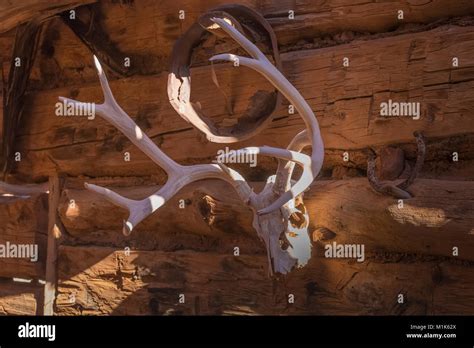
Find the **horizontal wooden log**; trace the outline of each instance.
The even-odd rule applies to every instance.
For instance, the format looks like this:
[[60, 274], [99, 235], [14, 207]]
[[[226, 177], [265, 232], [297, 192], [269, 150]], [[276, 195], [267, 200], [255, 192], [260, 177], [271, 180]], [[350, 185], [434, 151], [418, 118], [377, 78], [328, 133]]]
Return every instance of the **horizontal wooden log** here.
[[40, 194], [27, 199], [15, 200], [8, 204], [4, 204], [0, 205], [0, 220], [2, 223], [0, 226], [1, 235], [10, 234], [21, 234], [44, 229], [47, 223], [47, 218], [37, 213], [47, 209], [47, 194]]
[[33, 284], [17, 282], [5, 279], [0, 279], [0, 315], [37, 315], [37, 300], [38, 296], [41, 291], [40, 287]]
[[[248, 253], [264, 253], [264, 247], [258, 240], [256, 234], [251, 226], [252, 216], [250, 209], [243, 205], [240, 200], [226, 184], [218, 181], [205, 181], [191, 184], [176, 195], [161, 209], [137, 226], [138, 230], [129, 237], [122, 236], [122, 221], [128, 217], [126, 210], [117, 208], [107, 201], [85, 189], [67, 188], [62, 193], [59, 210], [61, 221], [67, 233], [64, 242], [70, 244], [91, 244], [109, 246], [166, 250], [190, 249], [200, 251], [211, 250], [221, 252], [227, 252], [237, 246]], [[143, 198], [158, 190], [157, 186], [139, 186], [130, 188], [114, 188], [114, 190], [135, 199]], [[206, 200], [206, 196], [211, 196], [217, 199], [215, 208], [211, 208]]]
[[[360, 33], [373, 33], [386, 32], [408, 23], [425, 24], [449, 17], [470, 15], [474, 13], [474, 7], [471, 1], [460, 1], [455, 4], [440, 0], [425, 2], [418, 1], [402, 3], [398, 1], [388, 1], [384, 2], [370, 1], [355, 2], [348, 0], [343, 1], [325, 2], [304, 1], [296, 3], [290, 1], [285, 7], [289, 9], [295, 8], [295, 19], [288, 19], [288, 12], [283, 10], [280, 4], [280, 16], [269, 14], [269, 21], [276, 31], [279, 43], [284, 45], [292, 43], [299, 39], [313, 40], [324, 35], [344, 32], [350, 36], [351, 32]], [[399, 11], [403, 11], [403, 20], [398, 19]], [[345, 40], [342, 34], [340, 39]]]
[[[311, 39], [325, 35], [346, 31], [378, 33], [388, 31], [404, 23], [430, 23], [445, 17], [463, 16], [474, 13], [474, 5], [467, 0], [461, 0], [454, 4], [446, 0], [439, 0], [421, 3], [408, 2], [404, 3], [394, 0], [381, 3], [376, 1], [363, 1], [357, 2], [346, 0], [330, 2], [279, 0], [243, 0], [238, 3], [255, 9], [265, 16], [274, 29], [280, 45], [287, 45], [303, 39]], [[105, 2], [101, 5], [101, 10], [109, 14], [104, 20], [107, 28], [115, 42], [121, 42], [121, 46], [126, 47], [126, 51], [151, 51], [158, 56], [169, 53], [174, 40], [192, 24], [203, 13], [212, 8], [230, 2], [225, 0], [209, 0], [199, 3], [189, 0], [177, 2], [170, 0], [159, 3], [148, 1], [141, 1], [140, 6], [127, 7]], [[128, 32], [123, 30], [129, 23], [134, 25], [134, 31], [144, 39], [133, 42]], [[158, 44], [145, 39], [157, 35], [162, 39]], [[181, 21], [178, 16], [180, 10], [184, 11], [187, 16]], [[398, 19], [398, 10], [404, 11], [404, 17], [402, 21]], [[294, 18], [290, 18], [290, 11], [294, 11]], [[148, 23], [157, 23], [149, 27]]]
[[[456, 16], [465, 16], [474, 13], [474, 5], [468, 0], [459, 0], [455, 3], [445, 0], [439, 0], [420, 3], [401, 2], [396, 0], [382, 2], [372, 1], [354, 2], [350, 0], [331, 2], [280, 0], [244, 0], [239, 3], [253, 8], [266, 17], [276, 34], [281, 49], [287, 51], [295, 48], [320, 47], [348, 42], [371, 33], [382, 33], [390, 30], [389, 35], [394, 35], [394, 28], [407, 26], [406, 31], [424, 30], [421, 25]], [[96, 12], [95, 20], [109, 38], [103, 46], [114, 45], [122, 54], [113, 58], [121, 60], [125, 57], [131, 58], [132, 67], [142, 74], [153, 74], [167, 70], [171, 51], [176, 39], [183, 33], [206, 11], [212, 8], [230, 2], [226, 0], [209, 0], [197, 3], [191, 0], [175, 2], [170, 0], [159, 2], [151, 0], [142, 0], [138, 3], [126, 4], [104, 1], [88, 7]], [[38, 80], [38, 86], [71, 85], [80, 81], [92, 81], [96, 78], [94, 71], [85, 66], [81, 59], [89, 54], [87, 48], [58, 20], [49, 28], [45, 38], [45, 49], [32, 79]], [[398, 10], [405, 12], [403, 20], [398, 19]], [[186, 14], [184, 19], [178, 18], [181, 10]], [[294, 19], [289, 19], [289, 11], [294, 11]], [[85, 9], [84, 18], [88, 18], [91, 14]], [[50, 45], [55, 45], [56, 49], [51, 49]]]
[[[454, 315], [465, 312], [468, 315], [468, 308], [472, 305], [464, 305], [470, 303], [474, 303], [474, 300], [472, 291], [465, 291], [472, 287], [472, 279], [470, 276], [466, 276], [464, 272], [465, 269], [449, 263], [442, 263], [433, 269], [436, 281], [438, 281], [446, 284], [450, 283], [450, 286], [445, 286], [435, 287], [433, 294], [433, 314], [442, 315]], [[451, 305], [446, 307], [439, 304], [442, 302], [451, 303]], [[463, 298], [463, 304], [457, 300]]]
[[[392, 252], [453, 257], [453, 247], [459, 247], [459, 259], [474, 260], [474, 243], [472, 226], [474, 226], [474, 182], [417, 179], [409, 190], [415, 197], [403, 201], [403, 208], [399, 208], [397, 199], [379, 194], [371, 189], [366, 178], [356, 178], [348, 180], [316, 181], [303, 198], [310, 215], [310, 232], [317, 236], [321, 229], [329, 230], [334, 234], [330, 240], [316, 238], [320, 247], [326, 243], [364, 243], [366, 252]], [[128, 215], [126, 211], [116, 207], [94, 194], [83, 190], [68, 189], [64, 191], [60, 206], [61, 220], [73, 242], [114, 246], [121, 248], [128, 245], [145, 246], [167, 250], [175, 250], [178, 244], [183, 249], [187, 248], [204, 251], [206, 246], [221, 253], [240, 245], [248, 253], [263, 253], [261, 246], [251, 248], [252, 243], [262, 244], [255, 240], [251, 211], [241, 202], [228, 184], [220, 181], [211, 180], [192, 184], [182, 190], [166, 205], [137, 226], [131, 237], [127, 238], [121, 235], [122, 220]], [[135, 188], [117, 188], [118, 192], [134, 198], [144, 198], [158, 187], [139, 187]], [[212, 196], [216, 205], [211, 214], [202, 197], [207, 195]], [[197, 243], [193, 234], [202, 236], [209, 243]], [[185, 209], [179, 209], [180, 198], [187, 202]], [[205, 220], [213, 214], [213, 224]], [[72, 199], [75, 205], [74, 209], [70, 204]]]
[[38, 258], [35, 262], [28, 258], [0, 257], [0, 277], [39, 278], [44, 277], [44, 273], [46, 249], [47, 209], [47, 195], [41, 195], [23, 200], [18, 200], [13, 202], [0, 204], [0, 231], [0, 244], [6, 247], [9, 245], [37, 245]]
[[[1, 238], [0, 243], [7, 246], [11, 246], [12, 244], [21, 245], [29, 245], [34, 244], [38, 245], [38, 260], [36, 261], [30, 258], [0, 258], [0, 275], [3, 277], [12, 278], [16, 277], [28, 279], [38, 278], [43, 279], [45, 270], [45, 258], [46, 250], [45, 252], [46, 238], [42, 236], [38, 236], [34, 238], [13, 238], [7, 237], [8, 239]], [[6, 244], [8, 240], [10, 244]]]
[[[471, 92], [474, 83], [470, 77], [474, 67], [474, 59], [470, 53], [474, 48], [474, 29], [469, 27], [442, 27], [429, 31], [374, 40], [364, 41], [317, 50], [302, 51], [283, 54], [284, 72], [300, 91], [317, 115], [326, 149], [336, 149], [348, 151], [396, 143], [413, 143], [413, 131], [423, 131], [427, 138], [474, 133], [474, 126], [469, 116], [474, 104], [474, 98]], [[120, 133], [101, 119], [88, 120], [84, 117], [58, 117], [53, 114], [58, 95], [68, 96], [85, 101], [98, 102], [102, 99], [98, 81], [88, 85], [32, 93], [24, 111], [31, 116], [25, 120], [17, 140], [17, 150], [22, 153], [22, 161], [17, 163], [16, 173], [26, 177], [42, 178], [58, 168], [69, 175], [112, 176], [150, 175], [158, 172], [158, 168]], [[137, 77], [112, 81], [111, 86], [119, 103], [169, 156], [178, 161], [190, 163], [214, 157], [222, 145], [209, 143], [175, 113], [167, 101], [166, 88], [166, 73], [155, 77]], [[269, 88], [268, 83], [254, 72], [247, 69], [218, 65], [216, 68], [220, 83], [234, 103], [236, 113], [243, 111], [248, 98], [255, 90]], [[305, 127], [299, 115], [289, 115], [284, 107], [277, 112], [276, 121], [255, 140], [234, 144], [231, 148], [246, 146], [265, 145], [284, 147], [296, 133]], [[192, 70], [194, 100], [199, 100], [207, 114], [219, 123], [225, 118], [225, 101], [215, 97], [209, 67], [199, 67]], [[387, 100], [421, 102], [421, 118], [417, 121], [407, 117], [380, 117], [380, 103]], [[452, 69], [451, 62], [454, 55], [460, 59], [460, 67]], [[343, 57], [350, 57], [350, 67], [342, 67]], [[124, 161], [124, 152], [131, 153], [131, 162]]]
[[[2, 101], [0, 104], [0, 140], [0, 148], [4, 147], [3, 146], [4, 125], [4, 88], [5, 82], [3, 71], [3, 64], [0, 64], [0, 78], [1, 76], [0, 83], [0, 100]], [[1, 38], [0, 41], [0, 47], [2, 43], [2, 42]], [[0, 61], [3, 61], [3, 58], [0, 58], [1, 60]]]
[[305, 197], [305, 203], [310, 213], [312, 223], [316, 232], [322, 227], [336, 233], [333, 240], [322, 240], [322, 244], [334, 242], [351, 244], [356, 243], [365, 244], [366, 251], [388, 251], [452, 257], [454, 247], [459, 248], [459, 259], [474, 260], [474, 242], [472, 226], [474, 226], [474, 182], [416, 179], [414, 183], [408, 190], [414, 197], [403, 201], [403, 208], [399, 207], [398, 200], [390, 196], [384, 196], [373, 191], [369, 186], [366, 179], [357, 179], [334, 181], [326, 183], [318, 183]]
[[[58, 296], [56, 300], [56, 314], [61, 315], [169, 315], [177, 314], [198, 315], [229, 314], [233, 315], [290, 314], [348, 315], [375, 314], [415, 315], [444, 313], [469, 314], [474, 309], [469, 290], [474, 284], [473, 267], [432, 261], [412, 263], [381, 263], [375, 262], [357, 263], [320, 257], [313, 258], [308, 266], [289, 275], [284, 282], [270, 280], [265, 271], [267, 257], [242, 255], [238, 257], [213, 253], [140, 251], [128, 254], [110, 248], [61, 246], [60, 251]], [[457, 297], [451, 296], [449, 300], [437, 295], [455, 289]], [[397, 301], [399, 293], [404, 295], [404, 303], [400, 305]], [[288, 304], [289, 294], [294, 294], [295, 303]]]

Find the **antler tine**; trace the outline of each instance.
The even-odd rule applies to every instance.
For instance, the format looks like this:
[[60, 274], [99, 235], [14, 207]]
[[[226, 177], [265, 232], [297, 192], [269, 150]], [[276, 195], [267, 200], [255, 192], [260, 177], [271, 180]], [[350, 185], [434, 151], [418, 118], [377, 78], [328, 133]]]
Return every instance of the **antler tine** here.
[[[96, 110], [99, 115], [117, 128], [133, 143], [142, 151], [154, 162], [162, 168], [169, 175], [181, 166], [175, 162], [164, 153], [160, 149], [135, 123], [123, 109], [119, 105], [116, 101], [111, 91], [108, 81], [100, 63], [96, 56], [94, 56], [94, 61], [101, 85], [104, 97], [104, 103], [96, 106]], [[63, 97], [59, 97], [60, 100], [77, 105], [85, 105], [86, 103]]]
[[[320, 133], [318, 121], [310, 107], [298, 91], [284, 76], [279, 70], [274, 67], [271, 63], [259, 49], [232, 26], [222, 19], [218, 18], [212, 18], [211, 20], [218, 25], [245, 49], [253, 58], [242, 57], [231, 54], [221, 54], [211, 57], [209, 61], [221, 60], [234, 61], [238, 61], [239, 65], [243, 65], [255, 70], [260, 73], [276, 87], [296, 108], [303, 119], [307, 128], [308, 136], [311, 142], [312, 148], [312, 155], [309, 163], [301, 162], [298, 164], [303, 164], [303, 174], [296, 184], [268, 207], [260, 211], [261, 214], [269, 213], [277, 209], [303, 191], [311, 184], [321, 169], [324, 156], [324, 145]], [[298, 152], [287, 150], [272, 148], [270, 152], [268, 147], [265, 153], [269, 155], [292, 161], [300, 157]], [[282, 157], [276, 156], [277, 153], [286, 155]], [[287, 151], [285, 152], [279, 152], [274, 150]]]
[[[106, 120], [118, 129], [134, 144], [149, 157], [152, 161], [160, 166], [170, 176], [179, 171], [180, 165], [167, 156], [135, 123], [119, 105], [116, 101], [111, 90], [106, 76], [98, 59], [94, 55], [94, 62], [98, 74], [104, 97], [104, 103], [96, 106], [97, 114]], [[155, 194], [142, 200], [134, 200], [126, 198], [106, 188], [91, 184], [86, 183], [85, 187], [90, 190], [102, 195], [108, 200], [117, 205], [129, 210], [130, 214], [129, 218], [124, 222], [123, 233], [128, 236], [134, 227], [147, 216], [164, 204], [166, 197], [162, 197], [159, 191]], [[59, 97], [60, 100], [79, 106], [85, 106], [86, 103], [63, 97]]]
[[154, 211], [160, 207], [165, 203], [165, 199], [159, 195], [160, 191], [142, 200], [134, 200], [126, 198], [107, 188], [92, 184], [85, 183], [85, 188], [103, 196], [107, 200], [116, 205], [128, 210], [129, 212], [129, 217], [123, 221], [123, 228], [122, 232], [126, 236], [130, 235], [134, 227]]

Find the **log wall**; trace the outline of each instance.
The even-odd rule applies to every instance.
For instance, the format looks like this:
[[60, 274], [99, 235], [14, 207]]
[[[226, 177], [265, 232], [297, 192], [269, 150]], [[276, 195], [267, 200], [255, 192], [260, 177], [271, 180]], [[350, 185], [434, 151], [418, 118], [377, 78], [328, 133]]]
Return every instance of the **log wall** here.
[[[244, 315], [281, 314], [364, 315], [472, 314], [474, 281], [474, 122], [474, 3], [468, 0], [450, 1], [320, 1], [239, 0], [263, 14], [275, 31], [282, 56], [284, 75], [295, 85], [316, 113], [325, 145], [325, 158], [322, 173], [303, 198], [310, 216], [309, 230], [313, 245], [310, 264], [276, 280], [268, 277], [265, 249], [252, 227], [252, 212], [240, 202], [228, 184], [210, 179], [184, 188], [161, 209], [138, 225], [129, 238], [120, 233], [126, 212], [82, 188], [85, 181], [109, 187], [132, 198], [144, 198], [163, 184], [167, 176], [114, 127], [99, 118], [55, 117], [54, 109], [58, 96], [99, 103], [102, 97], [89, 48], [76, 36], [66, 20], [52, 16], [73, 8], [82, 21], [94, 12], [97, 30], [101, 30], [100, 54], [120, 63], [127, 56], [133, 65], [127, 77], [106, 69], [117, 101], [164, 152], [181, 164], [209, 163], [223, 144], [210, 143], [171, 109], [166, 91], [169, 57], [174, 42], [206, 10], [227, 2], [222, 0], [190, 1], [60, 1], [44, 3], [30, 1], [0, 10], [0, 46], [2, 99], [7, 85], [17, 25], [39, 19], [44, 20], [40, 40], [23, 105], [23, 113], [15, 138], [15, 150], [22, 156], [5, 179], [14, 182], [43, 182], [59, 173], [66, 178], [60, 193], [57, 212], [58, 235], [56, 290], [53, 296], [55, 315]], [[46, 194], [24, 200], [1, 199], [0, 213], [0, 242], [38, 243], [40, 252], [39, 262], [0, 259], [0, 315], [43, 314], [48, 230], [48, 198]], [[421, 173], [409, 190], [413, 196], [400, 209], [398, 199], [373, 192], [366, 177], [368, 147], [379, 152], [388, 146], [403, 150], [404, 176], [413, 167], [417, 152], [413, 131], [422, 131], [426, 140], [426, 157]], [[192, 97], [218, 125], [228, 121], [225, 102], [212, 81], [206, 48], [199, 48], [192, 69]], [[268, 82], [250, 69], [215, 64], [220, 85], [231, 100], [237, 118], [245, 109], [249, 97], [258, 90], [271, 88]], [[284, 147], [305, 126], [298, 114], [288, 114], [288, 102], [284, 99], [270, 126], [254, 139], [228, 146], [232, 148], [262, 145]], [[421, 119], [380, 117], [380, 103], [388, 100], [421, 103]], [[324, 245], [332, 243], [365, 245], [366, 261], [324, 258]], [[258, 168], [234, 165], [258, 190], [277, 167], [273, 159], [258, 158]], [[178, 10], [185, 10], [185, 20], [178, 19]], [[8, 116], [0, 106], [0, 121]], [[131, 154], [131, 162], [124, 161], [124, 152]], [[398, 295], [404, 294], [404, 304], [397, 303]], [[289, 10], [295, 11], [295, 19], [288, 18]], [[294, 295], [295, 303], [288, 303], [288, 295]], [[12, 278], [32, 280], [22, 284]], [[232, 254], [237, 245], [241, 255]], [[216, 204], [210, 208], [207, 196]]]

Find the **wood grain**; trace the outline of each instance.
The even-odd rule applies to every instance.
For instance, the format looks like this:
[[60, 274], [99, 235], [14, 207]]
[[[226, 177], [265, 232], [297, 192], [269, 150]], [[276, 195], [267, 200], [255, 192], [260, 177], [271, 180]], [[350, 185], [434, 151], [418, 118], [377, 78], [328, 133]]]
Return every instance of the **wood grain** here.
[[41, 293], [41, 288], [34, 284], [14, 282], [12, 280], [0, 279], [0, 315], [37, 315], [38, 307], [37, 300]]
[[[304, 196], [304, 202], [310, 216], [310, 232], [318, 231], [322, 228], [332, 231], [333, 239], [328, 242], [365, 244], [366, 252], [391, 252], [452, 257], [455, 245], [460, 249], [458, 259], [474, 261], [474, 240], [473, 236], [474, 216], [474, 181], [452, 181], [417, 179], [409, 189], [414, 197], [403, 201], [403, 208], [399, 208], [397, 199], [379, 194], [371, 189], [366, 178], [316, 181]], [[162, 248], [166, 250], [191, 249], [202, 250], [202, 243], [196, 243], [196, 235], [209, 242], [216, 239], [221, 241], [213, 246], [215, 251], [232, 250], [234, 245], [239, 245], [249, 253], [261, 253], [263, 249], [248, 247], [253, 243], [262, 244], [255, 239], [251, 213], [227, 184], [216, 180], [210, 180], [190, 185], [182, 190], [167, 204], [136, 227], [130, 239], [121, 235], [122, 220], [127, 216], [126, 211], [115, 206], [90, 192], [82, 190], [68, 189], [64, 191], [59, 210], [61, 219], [73, 243], [90, 243], [121, 248], [135, 244], [137, 248]], [[158, 188], [150, 187], [116, 188], [119, 193], [128, 192], [132, 198], [145, 197]], [[218, 208], [214, 209], [214, 223], [210, 226], [206, 221], [206, 207], [201, 199], [206, 195], [212, 196]], [[184, 209], [179, 209], [179, 199], [188, 202]], [[69, 203], [74, 200], [74, 209]], [[176, 231], [182, 232], [181, 237]]]
[[13, 202], [0, 204], [0, 231], [0, 244], [5, 244], [9, 242], [12, 244], [38, 244], [38, 260], [32, 263], [30, 259], [20, 258], [0, 258], [0, 276], [11, 278], [15, 277], [24, 278], [44, 278], [46, 237], [47, 221], [47, 195], [41, 195], [25, 200], [18, 200]]
[[[474, 61], [470, 53], [473, 49], [474, 35], [473, 27], [453, 27], [447, 26], [424, 32], [366, 41], [357, 41], [350, 44], [316, 50], [301, 51], [283, 54], [284, 73], [299, 90], [314, 110], [319, 121], [326, 150], [338, 149], [346, 151], [397, 143], [414, 143], [413, 132], [418, 129], [428, 138], [474, 133], [474, 126], [469, 117], [474, 105], [474, 99], [471, 92], [474, 83], [469, 76], [474, 68]], [[56, 117], [53, 109], [59, 95], [86, 101], [99, 102], [101, 98], [98, 80], [88, 85], [37, 92], [30, 95], [25, 112], [31, 115], [23, 124], [16, 144], [24, 159], [17, 166], [16, 173], [26, 177], [41, 178], [57, 168], [70, 175], [113, 176], [149, 175], [158, 172], [157, 168], [118, 131], [98, 118], [92, 121], [79, 117]], [[137, 77], [112, 81], [111, 87], [119, 103], [169, 156], [178, 161], [190, 163], [214, 157], [222, 145], [209, 143], [176, 114], [166, 100], [166, 74], [150, 77]], [[220, 65], [216, 69], [220, 80], [234, 100], [236, 113], [240, 112], [249, 97], [256, 89], [268, 87], [266, 82], [254, 72]], [[238, 143], [239, 147], [253, 145], [286, 146], [294, 135], [305, 126], [298, 115], [288, 115], [284, 106], [276, 115], [277, 120], [254, 140]], [[216, 122], [225, 117], [225, 102], [213, 97], [211, 76], [208, 66], [193, 69], [193, 99], [199, 100]], [[421, 102], [422, 115], [419, 121], [404, 117], [381, 117], [379, 103], [387, 100]], [[451, 68], [451, 59], [455, 53], [463, 64], [458, 69]], [[346, 56], [350, 57], [350, 68], [342, 68], [342, 59]], [[124, 152], [131, 152], [131, 162], [124, 162]]]
[[[457, 291], [458, 297], [447, 301], [441, 297], [443, 293], [474, 285], [471, 266], [444, 264], [435, 261], [410, 263], [380, 263], [373, 261], [361, 263], [314, 257], [308, 266], [291, 274], [287, 279], [273, 282], [265, 275], [266, 256], [236, 256], [208, 253], [186, 252], [132, 251], [128, 257], [121, 251], [109, 248], [61, 246], [60, 251], [60, 281], [57, 302], [58, 315], [177, 315], [181, 314], [194, 315], [226, 314], [230, 315], [295, 314], [367, 315], [382, 314], [414, 315], [443, 313], [469, 314], [473, 309], [473, 304], [467, 292]], [[397, 295], [404, 294], [405, 304], [397, 304]], [[295, 295], [295, 304], [288, 304], [288, 294]], [[186, 303], [179, 303], [179, 294], [184, 294]], [[442, 267], [441, 276], [437, 267]]]

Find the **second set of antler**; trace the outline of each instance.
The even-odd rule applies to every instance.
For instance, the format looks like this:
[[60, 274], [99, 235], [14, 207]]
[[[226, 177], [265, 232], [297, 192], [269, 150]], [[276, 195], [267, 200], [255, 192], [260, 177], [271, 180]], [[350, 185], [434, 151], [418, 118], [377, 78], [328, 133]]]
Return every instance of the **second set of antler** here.
[[[214, 178], [224, 180], [232, 185], [242, 201], [246, 203], [254, 212], [253, 226], [266, 245], [270, 272], [287, 273], [296, 265], [300, 266], [306, 264], [311, 254], [311, 243], [306, 229], [308, 217], [303, 205], [295, 203], [298, 197], [308, 188], [321, 170], [324, 156], [324, 147], [317, 120], [311, 108], [299, 92], [253, 43], [222, 17], [210, 19], [229, 35], [249, 54], [251, 58], [227, 54], [221, 54], [211, 57], [209, 61], [238, 61], [238, 66], [245, 66], [258, 72], [280, 91], [296, 109], [305, 122], [306, 130], [297, 134], [286, 149], [265, 146], [261, 147], [247, 147], [237, 151], [248, 152], [279, 158], [279, 164], [276, 174], [268, 178], [265, 188], [257, 195], [243, 177], [236, 171], [221, 163], [192, 165], [187, 166], [179, 164], [166, 155], [136, 124], [119, 105], [113, 95], [104, 72], [97, 58], [94, 59], [105, 101], [96, 107], [97, 114], [119, 129], [126, 137], [167, 173], [169, 179], [158, 191], [142, 200], [129, 199], [109, 189], [91, 184], [85, 184], [86, 188], [103, 196], [112, 203], [128, 210], [130, 215], [123, 225], [123, 233], [128, 236], [141, 221], [161, 207], [184, 186], [197, 180]], [[295, 163], [303, 168], [301, 177], [293, 184], [292, 177]], [[291, 221], [292, 214], [298, 214], [307, 222], [295, 228]], [[80, 107], [82, 102], [61, 97], [59, 99]], [[311, 156], [301, 153], [305, 146], [312, 146]]]

